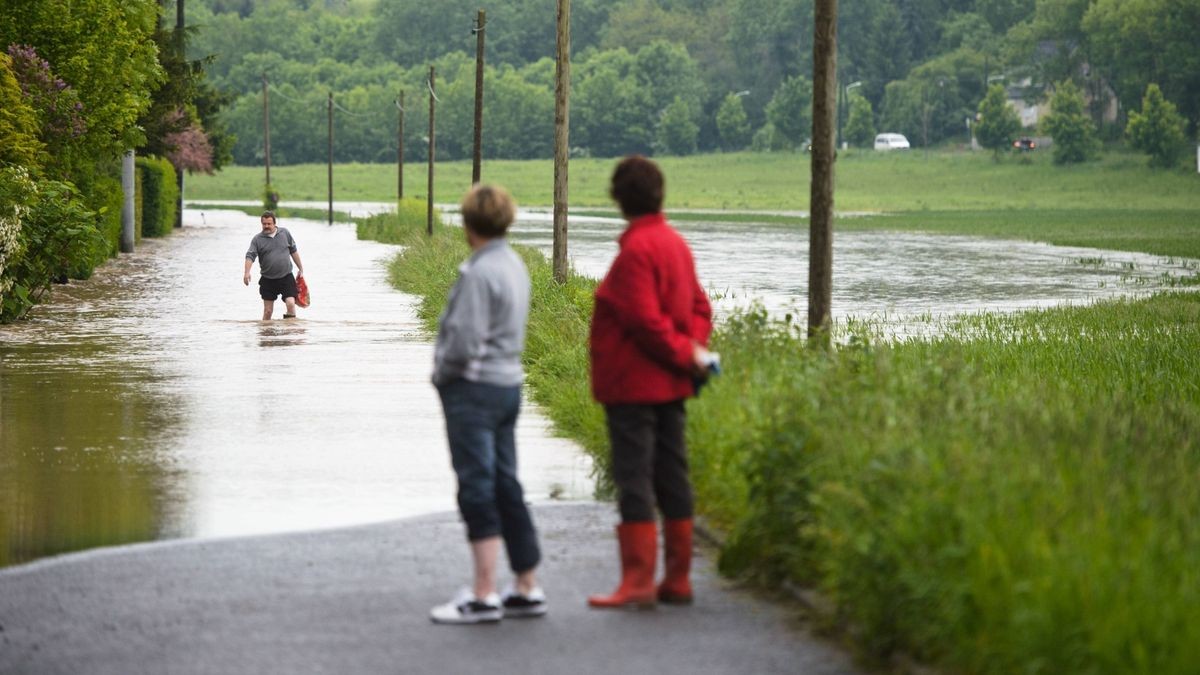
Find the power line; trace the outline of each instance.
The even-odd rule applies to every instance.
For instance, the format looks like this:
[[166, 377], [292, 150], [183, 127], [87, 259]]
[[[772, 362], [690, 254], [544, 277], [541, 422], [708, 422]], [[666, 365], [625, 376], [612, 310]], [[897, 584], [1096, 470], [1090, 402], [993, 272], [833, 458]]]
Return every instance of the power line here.
[[334, 99], [333, 104], [334, 108], [342, 112], [355, 117], [368, 117], [369, 115], [362, 113], [356, 113], [349, 110], [343, 107]]

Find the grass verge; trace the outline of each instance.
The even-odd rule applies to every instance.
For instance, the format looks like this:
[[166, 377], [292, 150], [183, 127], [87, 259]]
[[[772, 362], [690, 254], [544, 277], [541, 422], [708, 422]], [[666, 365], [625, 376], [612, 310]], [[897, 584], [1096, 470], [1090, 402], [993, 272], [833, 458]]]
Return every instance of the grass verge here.
[[[824, 590], [866, 654], [882, 660], [899, 649], [946, 668], [966, 672], [1191, 673], [1200, 661], [1200, 623], [1193, 618], [1200, 599], [1200, 444], [1200, 296], [1187, 293], [1009, 315], [975, 315], [952, 320], [937, 340], [887, 343], [859, 333], [834, 352], [818, 353], [805, 349], [801, 328], [754, 311], [731, 317], [714, 334], [727, 372], [690, 405], [688, 433], [698, 505], [730, 537], [721, 557], [722, 569], [773, 583], [789, 580]], [[585, 344], [594, 282], [576, 276], [562, 288], [552, 282], [548, 264], [538, 253], [523, 251], [535, 285], [526, 359], [532, 393], [562, 433], [578, 440], [606, 472], [606, 443], [601, 413], [588, 394]], [[432, 330], [466, 249], [458, 229], [439, 227], [432, 238], [415, 228], [398, 229], [391, 240], [405, 247], [390, 269], [395, 285], [422, 298], [420, 314]]]
[[[280, 207], [274, 211], [278, 219], [294, 218], [321, 221], [327, 220], [329, 213], [327, 209], [310, 208]], [[196, 204], [187, 204], [185, 208], [204, 210], [225, 210], [240, 211], [254, 217], [260, 216], [265, 209], [259, 206], [233, 205], [207, 203], [202, 205]], [[354, 218], [343, 212], [333, 211], [333, 222], [354, 222]]]

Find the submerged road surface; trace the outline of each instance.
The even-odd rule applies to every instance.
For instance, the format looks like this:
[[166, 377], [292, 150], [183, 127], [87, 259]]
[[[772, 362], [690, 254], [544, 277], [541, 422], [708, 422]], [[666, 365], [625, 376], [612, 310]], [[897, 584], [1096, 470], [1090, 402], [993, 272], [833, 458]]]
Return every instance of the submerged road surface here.
[[[391, 288], [384, 264], [398, 248], [356, 239], [353, 225], [281, 219], [297, 240], [312, 291], [313, 303], [295, 320], [282, 321], [282, 302], [276, 302], [275, 321], [262, 321], [256, 264], [250, 288], [242, 285], [243, 255], [260, 226], [258, 218], [238, 212], [186, 210], [184, 228], [161, 240], [144, 240], [136, 252], [104, 264], [92, 279], [54, 288], [49, 302], [34, 309], [31, 319], [0, 328], [0, 546], [0, 566], [82, 548], [157, 539], [269, 533], [355, 525], [455, 509], [455, 490], [440, 407], [431, 383], [432, 343], [413, 313], [414, 298]], [[553, 437], [535, 407], [525, 404], [518, 428], [520, 472], [530, 500], [591, 498], [590, 463], [575, 444]]]

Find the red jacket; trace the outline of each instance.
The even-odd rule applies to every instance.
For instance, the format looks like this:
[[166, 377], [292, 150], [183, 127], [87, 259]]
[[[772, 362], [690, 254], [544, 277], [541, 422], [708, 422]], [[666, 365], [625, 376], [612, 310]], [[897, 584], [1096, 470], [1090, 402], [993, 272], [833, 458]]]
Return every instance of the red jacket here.
[[593, 396], [602, 404], [655, 404], [683, 399], [695, 394], [692, 376], [693, 342], [706, 345], [712, 328], [712, 312], [708, 298], [697, 278], [692, 254], [684, 239], [667, 223], [662, 213], [638, 217], [631, 221], [619, 240], [620, 250], [609, 271], [597, 289], [590, 336], [591, 376]]

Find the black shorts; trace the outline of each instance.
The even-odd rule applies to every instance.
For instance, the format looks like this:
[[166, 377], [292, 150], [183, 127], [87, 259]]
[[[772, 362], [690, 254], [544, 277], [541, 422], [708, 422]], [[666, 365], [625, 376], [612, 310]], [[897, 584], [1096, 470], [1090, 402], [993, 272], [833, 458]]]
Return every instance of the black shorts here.
[[263, 277], [259, 278], [260, 294], [263, 300], [274, 300], [281, 296], [285, 299], [297, 297], [298, 291], [294, 274], [290, 273], [284, 277], [275, 279]]

